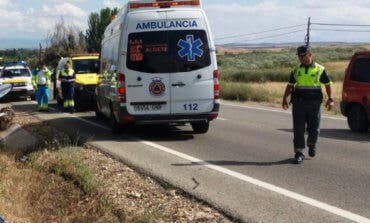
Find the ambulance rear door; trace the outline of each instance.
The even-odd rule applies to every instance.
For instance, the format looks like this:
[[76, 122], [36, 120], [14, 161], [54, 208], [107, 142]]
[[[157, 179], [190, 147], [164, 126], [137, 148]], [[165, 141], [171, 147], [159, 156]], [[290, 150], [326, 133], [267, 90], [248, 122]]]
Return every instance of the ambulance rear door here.
[[157, 25], [166, 23], [166, 12], [153, 10], [146, 11], [136, 11], [128, 14], [127, 19], [128, 29], [128, 35], [126, 44], [127, 48], [125, 79], [127, 107], [128, 112], [132, 115], [170, 115], [170, 95], [171, 97], [170, 74], [166, 70], [168, 59], [168, 47], [167, 32]]
[[167, 11], [167, 23], [169, 24], [168, 33], [168, 43], [170, 46], [170, 56], [167, 62], [167, 68], [166, 72], [170, 72], [171, 113], [175, 115], [183, 115], [202, 114], [211, 112], [214, 106], [214, 84], [213, 73], [216, 68], [211, 65], [217, 63], [211, 60], [211, 55], [209, 43], [209, 35], [207, 23], [204, 15], [201, 10], [184, 9], [180, 10]]

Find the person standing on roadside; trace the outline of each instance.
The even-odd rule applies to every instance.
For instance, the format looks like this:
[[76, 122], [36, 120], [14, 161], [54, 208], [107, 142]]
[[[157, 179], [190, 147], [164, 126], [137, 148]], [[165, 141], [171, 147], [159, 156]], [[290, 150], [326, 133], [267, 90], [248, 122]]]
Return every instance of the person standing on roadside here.
[[296, 163], [299, 164], [303, 163], [305, 157], [303, 152], [306, 146], [305, 139], [305, 131], [308, 131], [307, 145], [309, 149], [309, 156], [313, 158], [316, 154], [318, 137], [320, 129], [321, 109], [321, 104], [323, 100], [323, 94], [321, 88], [321, 84], [324, 84], [328, 98], [326, 103], [326, 107], [329, 111], [334, 108], [334, 102], [332, 95], [331, 81], [326, 71], [325, 67], [313, 61], [311, 50], [310, 46], [301, 46], [297, 48], [297, 54], [300, 62], [290, 74], [290, 78], [283, 97], [282, 106], [285, 111], [289, 108], [288, 97], [291, 94], [291, 100], [293, 105], [292, 109], [294, 138], [294, 150], [295, 154], [294, 158]]
[[64, 67], [64, 69], [60, 71], [61, 84], [63, 99], [63, 109], [72, 113], [75, 111], [74, 108], [75, 104], [74, 99], [74, 90], [75, 74], [74, 70], [71, 68], [69, 62], [67, 62]]
[[38, 66], [39, 67], [34, 70], [32, 77], [32, 84], [34, 88], [35, 90], [36, 88], [36, 97], [38, 104], [38, 110], [41, 111], [48, 111], [48, 107], [49, 91], [51, 75], [52, 75], [51, 71], [47, 69], [44, 62], [40, 62]]

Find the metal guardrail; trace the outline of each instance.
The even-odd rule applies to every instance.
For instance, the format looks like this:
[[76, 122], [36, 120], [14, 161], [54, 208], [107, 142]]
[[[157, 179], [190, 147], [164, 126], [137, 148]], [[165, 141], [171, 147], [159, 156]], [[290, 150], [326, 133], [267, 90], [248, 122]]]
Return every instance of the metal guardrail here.
[[0, 84], [0, 99], [7, 95], [12, 89], [12, 85], [10, 84]]

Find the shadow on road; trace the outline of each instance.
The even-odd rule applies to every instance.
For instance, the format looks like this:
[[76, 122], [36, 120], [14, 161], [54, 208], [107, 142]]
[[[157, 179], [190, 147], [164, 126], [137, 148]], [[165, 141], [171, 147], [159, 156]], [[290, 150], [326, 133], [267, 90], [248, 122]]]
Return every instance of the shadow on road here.
[[263, 162], [253, 162], [233, 161], [223, 161], [225, 160], [217, 161], [211, 161], [197, 162], [193, 162], [186, 164], [172, 164], [172, 166], [189, 166], [206, 165], [213, 164], [211, 165], [224, 166], [270, 166], [283, 165], [287, 165], [294, 164], [294, 159], [292, 158], [288, 158], [290, 159], [280, 160], [282, 161]]
[[[370, 142], [370, 132], [364, 133], [355, 133], [348, 129], [321, 129], [320, 132], [320, 137], [322, 138], [326, 138], [340, 140], [346, 141], [363, 142]], [[294, 131], [291, 129], [278, 129], [279, 131], [292, 132]]]
[[[67, 117], [71, 114], [65, 113], [68, 116], [60, 117], [57, 115], [63, 113], [57, 109], [56, 104], [50, 104], [51, 110], [45, 114], [52, 115], [56, 115], [56, 117], [47, 121], [43, 121], [40, 125], [45, 124], [51, 124], [62, 131], [66, 132], [69, 136], [82, 143], [89, 141], [112, 141], [110, 140], [119, 141], [135, 141], [135, 137], [141, 140], [146, 140], [155, 142], [166, 141], [182, 141], [194, 139], [194, 132], [190, 129], [173, 126], [166, 125], [150, 126], [131, 126], [123, 127], [122, 134], [113, 134], [109, 126], [109, 121], [104, 119], [102, 120], [97, 120], [93, 113], [76, 113], [72, 115], [85, 120], [88, 122], [84, 122], [73, 117]], [[13, 104], [13, 108], [17, 111], [26, 112], [32, 114], [37, 114], [37, 105], [26, 102], [24, 103], [17, 103]], [[31, 126], [24, 126], [26, 129]]]

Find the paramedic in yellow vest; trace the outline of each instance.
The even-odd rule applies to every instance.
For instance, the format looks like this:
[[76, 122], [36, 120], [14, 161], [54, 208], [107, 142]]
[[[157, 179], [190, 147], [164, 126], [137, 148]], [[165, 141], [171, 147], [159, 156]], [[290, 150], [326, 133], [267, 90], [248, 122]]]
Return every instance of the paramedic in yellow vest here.
[[313, 61], [310, 46], [301, 46], [297, 48], [297, 54], [300, 62], [290, 74], [290, 78], [283, 97], [282, 107], [285, 110], [289, 109], [288, 96], [291, 95], [291, 100], [293, 105], [292, 109], [294, 137], [294, 150], [295, 154], [294, 158], [296, 163], [299, 164], [303, 163], [305, 157], [303, 152], [306, 146], [305, 139], [305, 131], [308, 131], [307, 145], [309, 149], [308, 155], [313, 158], [316, 154], [318, 137], [320, 129], [321, 109], [321, 104], [323, 100], [323, 94], [321, 88], [321, 84], [324, 84], [328, 98], [326, 105], [326, 109], [331, 110], [334, 106], [334, 102], [332, 95], [331, 81], [325, 69], [325, 67]]
[[70, 68], [70, 64], [67, 62], [64, 67], [60, 72], [61, 83], [63, 99], [63, 107], [65, 111], [74, 112], [74, 105], [75, 107], [74, 98], [74, 88], [75, 78], [75, 74], [74, 69]]
[[35, 69], [32, 76], [32, 84], [35, 89], [36, 89], [36, 97], [38, 104], [38, 110], [41, 111], [48, 111], [49, 88], [50, 84], [51, 75], [52, 75], [51, 71], [46, 68], [44, 62], [40, 62], [38, 68]]

